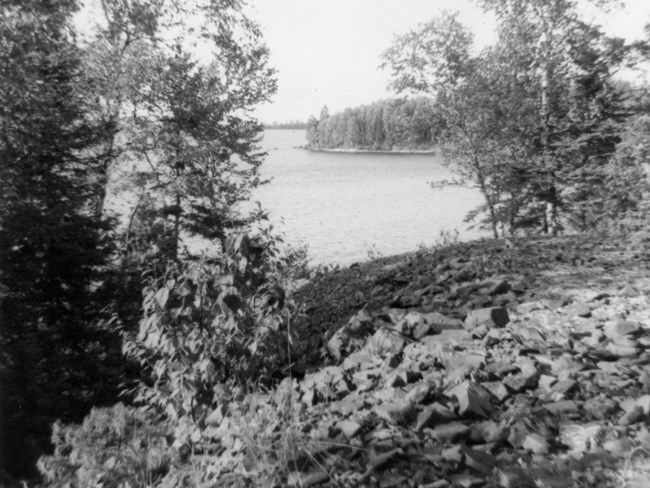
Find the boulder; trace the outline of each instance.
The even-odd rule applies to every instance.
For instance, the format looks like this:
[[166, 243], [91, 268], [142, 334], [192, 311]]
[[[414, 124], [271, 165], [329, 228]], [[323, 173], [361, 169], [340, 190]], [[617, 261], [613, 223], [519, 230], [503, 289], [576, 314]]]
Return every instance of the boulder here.
[[400, 353], [406, 345], [406, 339], [400, 335], [397, 331], [382, 327], [378, 330], [375, 333], [366, 343], [365, 350], [374, 355], [383, 356], [390, 354]]
[[505, 293], [511, 289], [511, 286], [507, 280], [500, 280], [496, 281], [490, 280], [486, 280], [478, 285], [478, 289], [480, 293], [488, 295], [495, 295]]
[[604, 426], [604, 422], [598, 421], [589, 423], [565, 422], [560, 425], [559, 432], [559, 439], [561, 443], [567, 446], [571, 454], [577, 454], [589, 451], [597, 446], [594, 440], [598, 437]]
[[535, 454], [547, 454], [549, 451], [549, 447], [548, 442], [545, 437], [536, 433], [532, 433], [527, 435], [523, 442], [522, 447], [527, 450], [532, 452]]
[[472, 426], [472, 438], [475, 442], [492, 443], [498, 443], [507, 439], [508, 435], [508, 430], [502, 423], [498, 423], [494, 421], [488, 420], [481, 422], [475, 422]]
[[507, 488], [537, 488], [537, 484], [533, 481], [523, 469], [516, 468], [499, 471], [498, 478], [500, 487]]
[[429, 312], [431, 313], [423, 314], [422, 316], [426, 322], [434, 331], [439, 333], [444, 330], [463, 329], [463, 323], [458, 319], [451, 318], [442, 314], [435, 312]]
[[360, 349], [364, 344], [367, 337], [373, 333], [375, 329], [372, 316], [365, 310], [361, 310], [342, 327], [331, 336], [327, 343], [327, 348], [329, 352], [334, 358], [338, 360], [355, 350]]
[[358, 434], [362, 427], [359, 423], [351, 420], [345, 420], [337, 423], [336, 426], [348, 439], [355, 437]]
[[305, 376], [304, 380], [301, 384], [301, 390], [304, 392], [303, 399], [307, 404], [313, 404], [323, 400], [330, 401], [345, 397], [350, 391], [350, 387], [341, 368], [334, 366], [328, 366], [319, 371]]
[[510, 321], [508, 313], [506, 309], [501, 307], [489, 307], [470, 311], [470, 312], [464, 322], [464, 329], [471, 330], [481, 325], [485, 325], [488, 329], [505, 327]]
[[562, 310], [565, 314], [571, 317], [582, 317], [587, 318], [591, 316], [592, 310], [591, 306], [586, 303], [576, 302], [570, 304], [563, 307]]
[[425, 428], [434, 426], [437, 424], [448, 422], [456, 418], [456, 417], [448, 408], [437, 402], [423, 409], [418, 415], [416, 425], [416, 431], [421, 431]]
[[466, 447], [462, 447], [461, 451], [464, 457], [465, 465], [478, 472], [485, 474], [491, 473], [496, 463], [496, 459], [489, 453]]
[[448, 396], [456, 398], [459, 404], [459, 415], [463, 416], [467, 414], [479, 416], [487, 419], [495, 409], [491, 402], [491, 395], [489, 391], [480, 385], [469, 381], [466, 381], [446, 392]]
[[623, 337], [630, 335], [636, 335], [641, 329], [639, 325], [629, 321], [619, 320], [614, 320], [606, 324], [603, 330], [604, 334], [608, 338], [616, 341]]

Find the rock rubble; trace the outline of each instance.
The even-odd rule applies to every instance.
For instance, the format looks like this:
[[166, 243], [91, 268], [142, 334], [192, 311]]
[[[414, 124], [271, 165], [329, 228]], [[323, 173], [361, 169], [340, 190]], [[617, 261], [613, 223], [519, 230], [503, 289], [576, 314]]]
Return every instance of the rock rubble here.
[[[286, 486], [449, 487], [519, 488], [524, 487], [616, 486], [617, 474], [634, 453], [650, 451], [650, 276], [645, 258], [615, 247], [570, 240], [523, 244], [515, 250], [492, 243], [483, 248], [462, 248], [455, 257], [439, 256], [430, 260], [412, 255], [396, 263], [380, 263], [359, 278], [363, 283], [344, 305], [351, 314], [341, 326], [341, 317], [323, 313], [315, 303], [310, 311], [317, 325], [329, 329], [320, 345], [333, 360], [327, 367], [310, 367], [303, 379], [286, 378], [281, 385], [292, 398], [289, 409], [305, 434], [324, 448], [290, 470]], [[342, 280], [342, 289], [355, 284]]]

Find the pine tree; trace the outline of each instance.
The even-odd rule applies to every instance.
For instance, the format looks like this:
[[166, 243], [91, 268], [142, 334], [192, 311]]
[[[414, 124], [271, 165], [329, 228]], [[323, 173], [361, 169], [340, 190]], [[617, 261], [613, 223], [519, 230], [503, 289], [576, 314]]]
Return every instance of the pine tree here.
[[91, 289], [111, 250], [104, 236], [110, 225], [94, 218], [91, 211], [92, 190], [89, 184], [93, 163], [83, 155], [96, 143], [101, 128], [87, 121], [84, 101], [76, 87], [80, 76], [80, 55], [71, 41], [69, 21], [76, 4], [72, 1], [33, 1], [3, 2], [0, 11], [0, 40], [4, 48], [0, 51], [0, 90], [2, 94], [2, 125], [0, 129], [0, 190], [3, 198], [0, 213], [0, 282], [2, 286], [0, 339], [3, 351], [2, 410], [0, 414], [3, 468], [15, 474], [28, 474], [36, 457], [48, 447], [50, 423], [56, 418], [77, 419], [92, 405], [112, 398], [117, 377], [109, 381], [96, 355], [107, 353], [109, 339], [86, 323], [99, 312]]

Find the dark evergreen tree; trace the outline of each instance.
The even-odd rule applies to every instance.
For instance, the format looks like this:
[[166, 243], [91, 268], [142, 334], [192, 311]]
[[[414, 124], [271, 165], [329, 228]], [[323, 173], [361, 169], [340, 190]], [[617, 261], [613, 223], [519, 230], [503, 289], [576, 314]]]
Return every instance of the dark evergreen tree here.
[[0, 83], [2, 122], [0, 129], [0, 281], [0, 329], [2, 410], [0, 414], [1, 468], [21, 477], [29, 473], [37, 456], [49, 448], [49, 425], [56, 419], [79, 420], [91, 405], [114, 400], [120, 376], [104, 359], [120, 357], [110, 353], [111, 340], [103, 331], [91, 327], [90, 322], [97, 318], [99, 305], [94, 298], [93, 289], [97, 284], [97, 272], [109, 257], [108, 223], [94, 218], [92, 210], [91, 172], [95, 164], [84, 156], [96, 142], [101, 129], [88, 121], [85, 103], [77, 87], [80, 76], [79, 53], [71, 42], [70, 17], [76, 6], [73, 0], [48, 1], [5, 1], [0, 8]]

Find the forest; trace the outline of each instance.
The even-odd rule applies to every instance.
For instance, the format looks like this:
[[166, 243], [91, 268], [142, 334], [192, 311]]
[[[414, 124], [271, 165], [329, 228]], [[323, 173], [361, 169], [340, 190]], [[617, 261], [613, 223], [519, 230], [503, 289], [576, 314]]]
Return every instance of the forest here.
[[[191, 479], [194, 486], [212, 486], [222, 473], [214, 445], [203, 434], [247, 394], [265, 392], [285, 379], [298, 361], [303, 332], [292, 327], [300, 313], [288, 290], [292, 277], [305, 272], [305, 255], [291, 251], [273, 229], [263, 208], [246, 206], [252, 190], [266, 182], [260, 177], [262, 124], [250, 114], [255, 106], [270, 99], [278, 88], [259, 26], [247, 16], [241, 0], [120, 0], [96, 2], [96, 27], [85, 33], [74, 19], [83, 5], [75, 0], [6, 0], [0, 7], [0, 112], [0, 485], [10, 486], [22, 479], [51, 486], [179, 486], [180, 479]], [[650, 27], [645, 41], [627, 43], [582, 20], [572, 0], [475, 0], [498, 18], [498, 42], [476, 54], [471, 35], [451, 12], [397, 37], [382, 56], [398, 97], [330, 115], [326, 109], [307, 123], [308, 144], [315, 148], [439, 148], [459, 178], [445, 183], [477, 186], [486, 201], [473, 215], [495, 236], [635, 229], [647, 226], [650, 107], [646, 85], [617, 81], [613, 75], [621, 70], [635, 70], [650, 60]], [[256, 475], [255, 450], [249, 451], [241, 469]], [[287, 481], [280, 461], [268, 479]], [[189, 242], [201, 242], [209, 253], [195, 253]], [[201, 459], [202, 467], [185, 462], [193, 455]], [[130, 448], [111, 455], [128, 438]], [[282, 419], [268, 429], [283, 429]]]
[[433, 99], [425, 96], [417, 96], [412, 98], [381, 100], [368, 105], [347, 109], [343, 112], [330, 115], [327, 106], [323, 107], [319, 118], [311, 117], [306, 124], [308, 147], [312, 149], [333, 149], [340, 148], [374, 150], [429, 149], [437, 145], [441, 121], [437, 117]]
[[272, 130], [278, 129], [283, 130], [302, 130], [306, 129], [306, 123], [302, 121], [298, 120], [290, 120], [292, 121], [280, 122], [274, 122], [269, 124], [265, 124], [264, 127], [265, 130], [269, 129]]
[[[497, 15], [499, 23], [498, 42], [475, 55], [472, 34], [459, 21], [456, 13], [448, 13], [399, 36], [383, 54], [382, 67], [391, 77], [390, 87], [403, 97], [380, 101], [331, 115], [326, 107], [308, 121], [307, 138], [309, 149], [355, 149], [372, 150], [437, 149], [458, 177], [439, 185], [472, 185], [480, 190], [486, 203], [467, 217], [490, 229], [494, 237], [524, 233], [558, 233], [568, 229], [584, 231], [626, 219], [643, 222], [648, 136], [648, 84], [635, 75], [647, 68], [649, 29], [645, 41], [630, 43], [606, 36], [601, 29], [582, 20], [573, 2], [546, 2], [538, 9], [529, 2], [492, 2], [487, 0], [476, 3]], [[625, 71], [627, 78], [617, 75]]]

